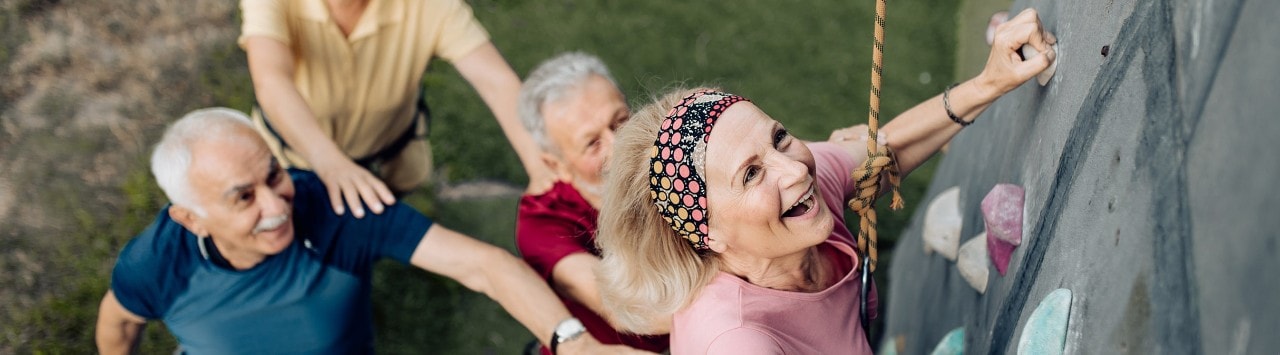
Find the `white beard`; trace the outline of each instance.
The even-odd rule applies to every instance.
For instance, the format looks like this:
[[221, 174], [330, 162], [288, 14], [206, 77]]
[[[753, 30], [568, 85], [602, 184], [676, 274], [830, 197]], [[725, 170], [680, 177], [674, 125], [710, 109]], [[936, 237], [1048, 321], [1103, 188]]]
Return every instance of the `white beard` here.
[[585, 197], [590, 196], [596, 198], [602, 197], [603, 189], [603, 184], [599, 183], [587, 183], [578, 178], [573, 184], [576, 189]]

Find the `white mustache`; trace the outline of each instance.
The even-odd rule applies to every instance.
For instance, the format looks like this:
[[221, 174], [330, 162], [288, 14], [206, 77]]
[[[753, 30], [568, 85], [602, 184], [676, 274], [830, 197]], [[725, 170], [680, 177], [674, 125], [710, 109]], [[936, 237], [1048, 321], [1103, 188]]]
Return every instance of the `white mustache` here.
[[255, 234], [265, 231], [272, 230], [278, 228], [285, 223], [289, 221], [290, 214], [287, 212], [278, 216], [265, 218], [261, 220], [253, 230], [252, 233]]

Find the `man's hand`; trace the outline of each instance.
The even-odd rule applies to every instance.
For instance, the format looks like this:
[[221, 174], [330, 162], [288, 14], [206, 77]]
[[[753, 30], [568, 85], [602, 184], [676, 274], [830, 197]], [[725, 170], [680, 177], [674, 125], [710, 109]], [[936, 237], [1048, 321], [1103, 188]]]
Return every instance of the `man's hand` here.
[[289, 46], [277, 39], [263, 36], [251, 36], [246, 40], [245, 47], [248, 58], [250, 72], [256, 96], [271, 124], [282, 136], [283, 140], [307, 160], [326, 186], [334, 212], [339, 215], [345, 214], [344, 203], [350, 206], [354, 215], [358, 218], [364, 217], [364, 205], [368, 206], [376, 214], [381, 213], [386, 205], [395, 203], [395, 198], [385, 184], [363, 168], [355, 164], [320, 127], [315, 115], [302, 97], [293, 81], [295, 58]]
[[344, 204], [350, 207], [354, 216], [361, 219], [365, 214], [364, 206], [368, 206], [374, 214], [382, 213], [385, 205], [395, 204], [395, 198], [384, 182], [362, 167], [356, 164], [348, 157], [339, 155], [327, 157], [313, 161], [313, 168], [325, 185], [328, 192], [332, 208], [336, 214], [341, 215], [345, 213]]
[[837, 143], [845, 141], [853, 141], [865, 139], [868, 135], [868, 125], [863, 124], [850, 127], [833, 130], [828, 141], [833, 143]]
[[537, 163], [529, 163], [526, 169], [529, 179], [529, 183], [525, 192], [526, 194], [535, 196], [543, 194], [550, 189], [557, 180], [557, 174], [548, 166], [540, 161]]
[[557, 347], [557, 355], [573, 355], [596, 354], [648, 354], [652, 355], [657, 354], [650, 352], [636, 349], [623, 345], [609, 345], [601, 344], [589, 334], [584, 334], [576, 339], [560, 343]]

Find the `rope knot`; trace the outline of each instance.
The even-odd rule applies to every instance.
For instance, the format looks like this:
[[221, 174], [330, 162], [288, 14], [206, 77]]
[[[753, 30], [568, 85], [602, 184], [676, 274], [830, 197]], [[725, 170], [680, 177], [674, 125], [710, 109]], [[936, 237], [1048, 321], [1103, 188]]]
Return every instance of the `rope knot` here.
[[[890, 207], [895, 210], [903, 208], [904, 204], [899, 191], [900, 181], [900, 175], [896, 160], [891, 150], [886, 146], [878, 144], [875, 138], [871, 138], [870, 147], [876, 147], [869, 150], [869, 155], [862, 165], [852, 172], [852, 176], [855, 180], [856, 191], [855, 196], [848, 201], [848, 206], [861, 217], [857, 241], [859, 250], [867, 252], [871, 261], [871, 271], [875, 270], [878, 257], [877, 246], [875, 202], [882, 192], [882, 181], [887, 178], [893, 197]], [[876, 137], [876, 132], [871, 132], [870, 137]]]

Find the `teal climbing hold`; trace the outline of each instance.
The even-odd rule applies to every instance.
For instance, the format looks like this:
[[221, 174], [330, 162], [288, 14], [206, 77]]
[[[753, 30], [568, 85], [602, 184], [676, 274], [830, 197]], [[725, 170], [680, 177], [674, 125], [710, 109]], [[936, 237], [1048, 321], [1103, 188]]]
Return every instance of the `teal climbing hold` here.
[[1054, 355], [1063, 354], [1066, 340], [1072, 299], [1072, 292], [1067, 289], [1057, 289], [1044, 298], [1030, 316], [1022, 331], [1018, 346], [1018, 354]]
[[964, 350], [964, 327], [960, 327], [954, 329], [945, 335], [936, 347], [932, 350], [931, 355], [962, 355]]

